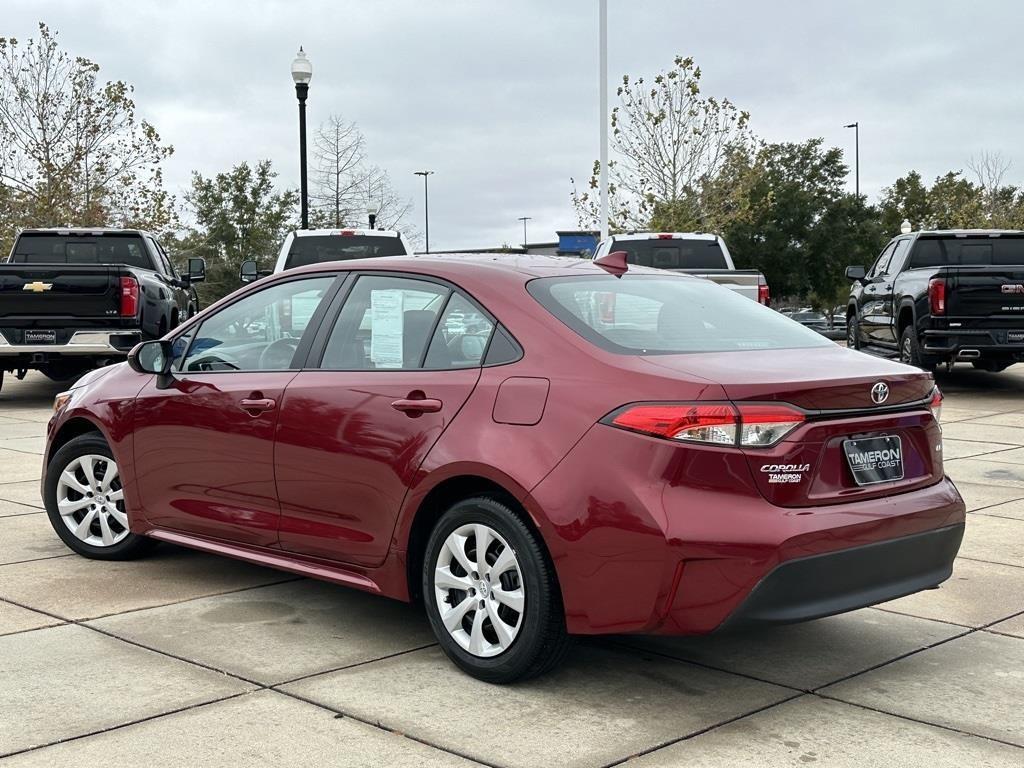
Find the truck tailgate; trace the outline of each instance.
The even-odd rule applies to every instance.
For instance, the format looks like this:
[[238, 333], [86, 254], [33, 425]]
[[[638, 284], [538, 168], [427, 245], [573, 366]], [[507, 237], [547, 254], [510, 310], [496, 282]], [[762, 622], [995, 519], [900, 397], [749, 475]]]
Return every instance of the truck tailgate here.
[[707, 279], [755, 301], [759, 301], [759, 285], [762, 279], [761, 273], [756, 270], [722, 270], [700, 269], [672, 269], [667, 271], [677, 272]]
[[946, 313], [950, 318], [965, 317], [982, 319], [986, 318], [1002, 321], [1015, 318], [1024, 324], [1024, 265], [1016, 266], [945, 267], [938, 276], [947, 281]]
[[116, 266], [97, 265], [39, 264], [0, 264], [0, 324], [7, 326], [28, 320], [33, 327], [52, 325], [66, 325], [68, 320], [118, 317], [120, 308], [120, 277], [122, 269]]

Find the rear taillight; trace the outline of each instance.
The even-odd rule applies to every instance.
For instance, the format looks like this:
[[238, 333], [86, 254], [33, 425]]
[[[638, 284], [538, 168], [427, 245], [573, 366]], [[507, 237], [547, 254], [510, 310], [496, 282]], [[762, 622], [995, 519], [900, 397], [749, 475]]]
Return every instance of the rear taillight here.
[[763, 278], [759, 281], [758, 290], [758, 302], [763, 305], [768, 306], [770, 303], [770, 290], [768, 285]]
[[136, 279], [132, 277], [122, 277], [120, 280], [120, 317], [134, 317], [137, 315], [139, 306], [139, 285]]
[[945, 314], [946, 308], [946, 284], [944, 280], [940, 278], [934, 278], [929, 281], [928, 290], [930, 309], [931, 315], [941, 315]]
[[785, 405], [748, 405], [740, 404], [739, 409], [741, 426], [740, 435], [740, 445], [753, 447], [774, 445], [803, 422], [806, 417], [802, 412]]
[[605, 423], [627, 430], [672, 440], [720, 445], [751, 447], [773, 446], [805, 420], [803, 412], [785, 405], [750, 405], [742, 404], [737, 407], [728, 403], [667, 403], [629, 406], [605, 419]]
[[936, 421], [937, 422], [941, 422], [941, 415], [943, 396], [937, 385], [933, 391], [929, 405], [929, 407]]
[[672, 234], [658, 234], [655, 239], [664, 240], [669, 240], [674, 239], [674, 235]]

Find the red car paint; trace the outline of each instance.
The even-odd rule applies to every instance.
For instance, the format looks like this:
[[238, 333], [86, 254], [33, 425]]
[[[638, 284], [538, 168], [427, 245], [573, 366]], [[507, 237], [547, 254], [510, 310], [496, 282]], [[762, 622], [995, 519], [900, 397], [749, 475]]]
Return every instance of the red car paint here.
[[[705, 633], [720, 626], [778, 564], [963, 523], [964, 503], [942, 470], [940, 430], [926, 404], [935, 384], [927, 373], [834, 346], [811, 349], [625, 356], [597, 348], [554, 318], [527, 291], [526, 284], [537, 277], [602, 274], [592, 263], [536, 257], [447, 256], [358, 261], [317, 265], [256, 282], [199, 314], [171, 335], [177, 337], [239, 297], [301, 274], [402, 273], [446, 279], [488, 309], [525, 351], [517, 362], [462, 371], [297, 371], [178, 373], [168, 389], [158, 389], [153, 377], [120, 365], [89, 374], [49, 425], [46, 457], [73, 435], [96, 428], [108, 439], [122, 473], [132, 532], [409, 600], [418, 582], [415, 523], [431, 491], [452, 486], [499, 488], [524, 507], [555, 565], [570, 633], [620, 632]], [[606, 415], [632, 402], [787, 403], [811, 414], [844, 409], [850, 412], [809, 419], [770, 449], [686, 444], [626, 431], [601, 422]], [[856, 486], [840, 449], [842, 439], [882, 434], [902, 436], [906, 455], [904, 479], [875, 486]], [[808, 483], [771, 485], [764, 467], [808, 465]], [[902, 410], [872, 412], [871, 386], [882, 379], [890, 386], [890, 404], [911, 403]], [[391, 406], [397, 399], [439, 399], [439, 411], [406, 413]], [[266, 401], [253, 411], [241, 401]]]

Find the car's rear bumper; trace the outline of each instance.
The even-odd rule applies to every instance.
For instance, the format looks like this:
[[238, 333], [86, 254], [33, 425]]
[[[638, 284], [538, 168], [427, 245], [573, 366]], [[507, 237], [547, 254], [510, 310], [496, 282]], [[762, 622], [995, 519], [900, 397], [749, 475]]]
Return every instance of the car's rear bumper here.
[[[140, 331], [110, 329], [110, 330], [73, 331], [64, 343], [41, 344], [35, 343], [23, 344], [19, 343], [11, 344], [0, 332], [0, 359], [9, 362], [13, 358], [22, 361], [39, 363], [55, 357], [82, 356], [99, 356], [124, 357], [142, 339]], [[61, 338], [66, 334], [60, 333], [57, 338]]]
[[[960, 328], [937, 329], [925, 330], [923, 334], [924, 340], [923, 351], [930, 355], [962, 355], [967, 352], [966, 359], [998, 356], [1024, 360], [1024, 328], [1014, 328], [984, 328], [980, 329]], [[972, 351], [977, 351], [978, 355], [973, 355]]]
[[949, 526], [912, 535], [783, 562], [762, 578], [736, 610], [719, 627], [720, 631], [752, 628], [765, 625], [790, 623], [819, 618], [873, 605], [934, 587], [949, 578], [964, 532], [964, 523]]

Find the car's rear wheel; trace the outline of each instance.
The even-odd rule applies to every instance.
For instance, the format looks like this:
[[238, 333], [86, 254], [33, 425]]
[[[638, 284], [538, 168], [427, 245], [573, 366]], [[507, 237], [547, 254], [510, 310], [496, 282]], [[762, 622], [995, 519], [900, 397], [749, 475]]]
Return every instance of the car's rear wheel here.
[[459, 502], [442, 515], [429, 537], [423, 567], [423, 592], [430, 622], [443, 650], [456, 665], [476, 678], [493, 683], [508, 683], [533, 677], [551, 669], [563, 659], [571, 642], [566, 632], [561, 598], [553, 571], [535, 534], [512, 510], [492, 498], [480, 497]]
[[68, 547], [78, 554], [94, 559], [123, 560], [139, 557], [153, 547], [154, 541], [131, 533], [120, 473], [112, 453], [104, 438], [97, 434], [86, 434], [73, 439], [59, 449], [47, 466], [44, 493], [44, 500], [49, 520], [56, 533]]

